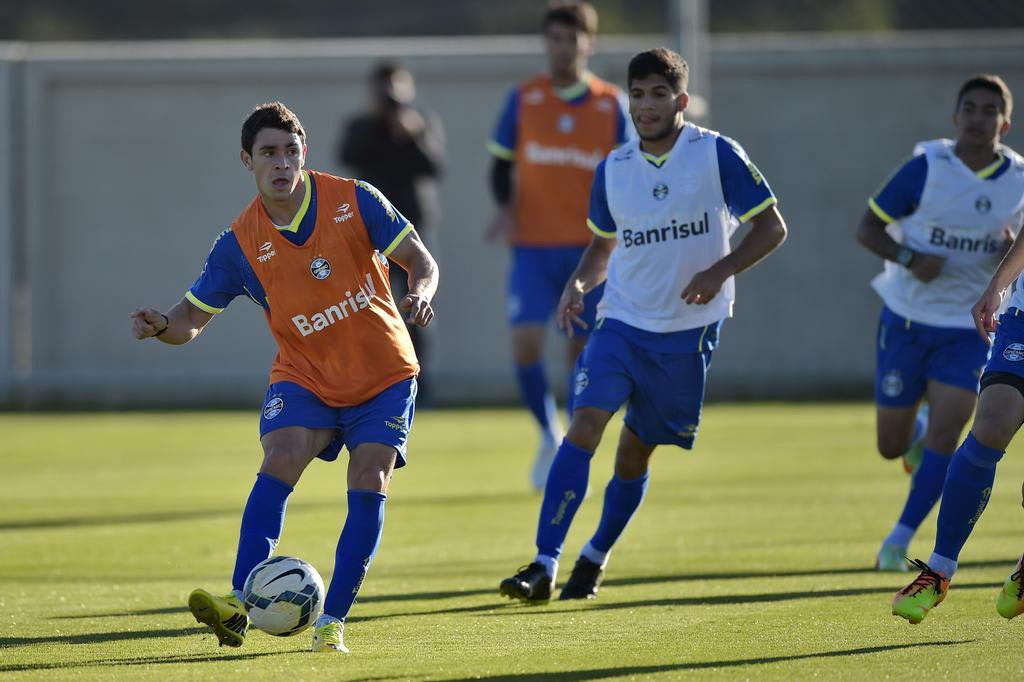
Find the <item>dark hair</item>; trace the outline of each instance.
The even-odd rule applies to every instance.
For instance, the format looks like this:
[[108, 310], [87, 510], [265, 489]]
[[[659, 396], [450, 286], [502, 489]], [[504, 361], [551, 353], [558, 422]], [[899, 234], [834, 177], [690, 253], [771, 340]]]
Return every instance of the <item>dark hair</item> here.
[[597, 34], [598, 26], [598, 16], [596, 11], [590, 3], [582, 1], [566, 0], [552, 0], [543, 16], [542, 23], [542, 30], [546, 30], [550, 24], [560, 24], [568, 26], [592, 36]]
[[634, 80], [646, 78], [651, 75], [660, 75], [665, 78], [674, 94], [678, 95], [686, 92], [688, 84], [688, 63], [677, 53], [664, 47], [660, 47], [639, 53], [630, 60], [627, 73], [627, 86], [631, 86]]
[[370, 81], [375, 83], [389, 80], [397, 73], [407, 71], [402, 65], [396, 61], [382, 61], [375, 65], [370, 74]]
[[280, 101], [274, 101], [261, 104], [254, 108], [243, 124], [241, 132], [241, 148], [251, 155], [254, 141], [259, 131], [265, 128], [279, 129], [289, 133], [296, 134], [305, 143], [306, 135], [303, 127], [297, 116]]
[[1004, 80], [997, 75], [991, 74], [976, 74], [965, 81], [960, 88], [957, 97], [957, 107], [958, 109], [966, 93], [972, 90], [980, 89], [992, 92], [1000, 96], [1003, 101], [1003, 112], [1006, 117], [1010, 118], [1013, 103], [1011, 92]]

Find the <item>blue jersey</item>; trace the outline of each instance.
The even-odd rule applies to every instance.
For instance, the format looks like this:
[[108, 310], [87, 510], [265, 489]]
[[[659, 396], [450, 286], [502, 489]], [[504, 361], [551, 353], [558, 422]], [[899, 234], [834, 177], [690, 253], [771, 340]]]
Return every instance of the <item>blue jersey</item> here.
[[[269, 309], [263, 287], [243, 253], [238, 241], [231, 229], [226, 229], [219, 235], [208, 256], [201, 273], [186, 295], [187, 299], [199, 308], [211, 314], [219, 313], [237, 296], [245, 295], [262, 307]], [[375, 187], [361, 181], [356, 188], [356, 203], [373, 245], [383, 256], [387, 256], [413, 227]], [[284, 237], [294, 244], [303, 245], [316, 229], [317, 193], [315, 182], [308, 173], [304, 173], [307, 190], [304, 200], [291, 224], [287, 226], [276, 226]], [[319, 229], [332, 229], [334, 224], [320, 225]]]
[[[928, 164], [926, 155], [922, 153], [912, 157], [899, 167], [887, 180], [875, 196], [869, 199], [869, 207], [877, 217], [887, 223], [892, 223], [912, 215], [918, 208], [925, 185], [928, 172]], [[1010, 159], [1000, 154], [999, 159], [976, 174], [983, 179], [993, 180], [1003, 175], [1011, 166]]]
[[[746, 222], [777, 201], [769, 185], [738, 143], [724, 136], [719, 136], [716, 141], [716, 150], [721, 184], [725, 201], [731, 213], [741, 222]], [[592, 231], [601, 236], [611, 238], [618, 230], [609, 208], [605, 177], [605, 160], [600, 163], [596, 170], [590, 200], [588, 223]], [[642, 152], [643, 157], [654, 166], [660, 167], [668, 159], [668, 154], [658, 157]]]

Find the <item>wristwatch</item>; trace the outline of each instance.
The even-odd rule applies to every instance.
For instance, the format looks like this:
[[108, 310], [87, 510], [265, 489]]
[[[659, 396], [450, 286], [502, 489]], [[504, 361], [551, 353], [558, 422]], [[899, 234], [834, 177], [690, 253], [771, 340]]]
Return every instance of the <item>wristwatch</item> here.
[[904, 246], [899, 249], [896, 255], [895, 261], [906, 268], [910, 268], [916, 256], [916, 251]]

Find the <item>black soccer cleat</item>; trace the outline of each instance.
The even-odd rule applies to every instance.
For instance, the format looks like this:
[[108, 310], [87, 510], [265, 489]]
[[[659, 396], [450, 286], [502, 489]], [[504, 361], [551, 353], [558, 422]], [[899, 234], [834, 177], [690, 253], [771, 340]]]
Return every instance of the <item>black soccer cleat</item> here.
[[568, 580], [560, 593], [559, 600], [584, 599], [592, 599], [596, 597], [604, 572], [603, 566], [591, 561], [582, 555], [577, 561]]
[[532, 604], [548, 603], [551, 599], [552, 580], [541, 563], [535, 562], [520, 568], [515, 575], [502, 581], [500, 585], [500, 593], [504, 596]]

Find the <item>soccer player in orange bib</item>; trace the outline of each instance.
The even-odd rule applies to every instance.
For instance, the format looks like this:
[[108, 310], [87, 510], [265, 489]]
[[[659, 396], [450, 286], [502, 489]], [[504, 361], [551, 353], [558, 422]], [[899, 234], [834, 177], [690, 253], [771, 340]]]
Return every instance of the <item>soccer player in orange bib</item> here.
[[[535, 419], [540, 432], [540, 443], [530, 477], [534, 488], [541, 491], [563, 434], [541, 360], [546, 326], [553, 314], [566, 281], [573, 272], [591, 238], [586, 224], [589, 192], [595, 169], [609, 152], [627, 140], [632, 130], [621, 89], [592, 75], [586, 68], [597, 30], [597, 13], [589, 3], [558, 0], [552, 2], [541, 21], [550, 70], [517, 86], [509, 94], [488, 147], [494, 158], [490, 184], [499, 209], [487, 235], [491, 241], [506, 240], [512, 247], [511, 269], [508, 279], [507, 319], [511, 327], [516, 376], [522, 399]], [[572, 368], [587, 338], [586, 332], [568, 339], [568, 368]], [[593, 328], [593, 312], [602, 292], [601, 286], [588, 295], [584, 313], [589, 330]]]
[[[147, 307], [131, 313], [136, 339], [156, 338], [173, 346], [189, 342], [234, 298], [243, 294], [261, 306], [278, 346], [260, 423], [263, 461], [243, 513], [231, 593], [223, 597], [198, 589], [190, 595], [189, 606], [196, 619], [212, 627], [222, 645], [241, 646], [249, 625], [241, 590], [251, 569], [271, 555], [281, 536], [288, 497], [308, 464], [317, 457], [333, 462], [343, 445], [348, 451], [348, 515], [338, 543], [334, 573], [324, 601], [324, 613], [314, 625], [313, 651], [344, 651], [343, 624], [381, 539], [387, 488], [394, 470], [406, 464], [406, 443], [413, 418], [418, 366], [406, 324], [426, 326], [434, 315], [431, 304], [438, 282], [437, 266], [410, 223], [370, 184], [303, 169], [307, 151], [305, 131], [295, 114], [278, 101], [258, 106], [244, 122], [241, 135], [241, 162], [254, 176], [259, 194], [216, 240], [200, 276], [182, 299], [165, 313]], [[390, 294], [387, 259], [395, 261], [409, 273], [409, 293], [397, 305]]]

